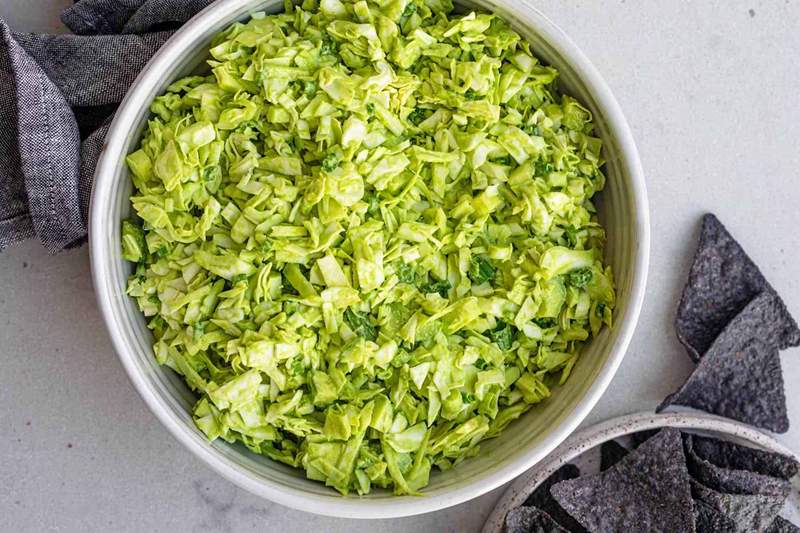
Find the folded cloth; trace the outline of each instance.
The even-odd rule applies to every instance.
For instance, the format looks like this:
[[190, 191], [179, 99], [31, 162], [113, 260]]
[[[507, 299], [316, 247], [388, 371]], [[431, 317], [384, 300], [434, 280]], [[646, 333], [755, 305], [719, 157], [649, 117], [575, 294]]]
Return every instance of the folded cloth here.
[[0, 18], [0, 250], [35, 235], [52, 253], [84, 243], [87, 232], [88, 206], [94, 169], [115, 109], [140, 71], [175, 29], [214, 0], [80, 0], [62, 13], [62, 22], [75, 34], [45, 35], [13, 32]]

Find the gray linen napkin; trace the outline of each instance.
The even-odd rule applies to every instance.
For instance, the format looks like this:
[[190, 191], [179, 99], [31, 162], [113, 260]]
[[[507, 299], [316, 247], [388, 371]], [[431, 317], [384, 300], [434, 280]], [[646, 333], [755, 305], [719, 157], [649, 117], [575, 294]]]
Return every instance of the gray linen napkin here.
[[13, 32], [0, 18], [0, 250], [36, 235], [52, 253], [84, 243], [87, 231], [88, 207], [93, 173], [113, 112], [140, 71], [175, 29], [214, 0], [80, 0], [62, 13], [62, 21], [75, 35], [44, 35]]

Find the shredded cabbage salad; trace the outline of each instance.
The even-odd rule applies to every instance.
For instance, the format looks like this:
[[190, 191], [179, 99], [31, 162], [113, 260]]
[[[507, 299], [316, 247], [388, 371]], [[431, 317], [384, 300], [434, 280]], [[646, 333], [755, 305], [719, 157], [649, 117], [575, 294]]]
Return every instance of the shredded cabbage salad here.
[[210, 43], [210, 74], [179, 79], [151, 104], [152, 114], [139, 148], [126, 158], [136, 192], [131, 199], [137, 218], [122, 223], [123, 258], [138, 264], [127, 285], [153, 330], [156, 360], [182, 375], [198, 396], [193, 419], [208, 438], [242, 442], [249, 450], [295, 467], [342, 493], [366, 494], [375, 486], [415, 495], [428, 483], [431, 467], [446, 470], [478, 452], [480, 441], [493, 437], [567, 379], [585, 342], [611, 320], [615, 294], [611, 270], [603, 264], [604, 233], [590, 198], [603, 187], [601, 148], [588, 110], [555, 88], [558, 71], [537, 61], [526, 42], [501, 19], [491, 14], [454, 15], [450, 0], [307, 0], [276, 15], [254, 14], [248, 22], [233, 24]]

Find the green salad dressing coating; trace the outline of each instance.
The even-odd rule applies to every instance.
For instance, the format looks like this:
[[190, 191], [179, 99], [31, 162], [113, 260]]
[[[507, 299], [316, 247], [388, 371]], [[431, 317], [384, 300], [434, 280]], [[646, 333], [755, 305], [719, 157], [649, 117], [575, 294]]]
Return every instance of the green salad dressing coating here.
[[427, 484], [432, 466], [445, 471], [478, 452], [480, 442], [496, 435], [568, 377], [585, 342], [611, 320], [615, 294], [611, 269], [603, 264], [604, 233], [590, 198], [604, 186], [600, 140], [594, 136], [590, 113], [575, 100], [556, 91], [557, 70], [541, 64], [521, 37], [500, 18], [487, 14], [454, 15], [450, 0], [307, 0], [276, 15], [254, 14], [248, 22], [233, 24], [210, 43], [209, 75], [181, 78], [156, 99], [139, 148], [126, 158], [135, 190], [131, 200], [137, 219], [122, 223], [123, 258], [138, 263], [127, 289], [149, 321], [157, 361], [175, 370], [198, 395], [193, 420], [209, 438], [242, 443], [252, 451], [293, 466], [343, 493], [368, 493], [374, 485], [399, 494], [416, 494]]

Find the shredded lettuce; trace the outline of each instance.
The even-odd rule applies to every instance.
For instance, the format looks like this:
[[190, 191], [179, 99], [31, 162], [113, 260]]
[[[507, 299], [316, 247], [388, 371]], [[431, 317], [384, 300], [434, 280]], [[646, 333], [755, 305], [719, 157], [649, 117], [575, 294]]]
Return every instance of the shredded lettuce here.
[[138, 148], [126, 157], [135, 192], [131, 199], [136, 219], [122, 222], [122, 256], [137, 265], [126, 290], [137, 301], [153, 333], [156, 360], [182, 375], [198, 396], [193, 419], [208, 438], [241, 443], [253, 452], [304, 470], [307, 476], [346, 494], [386, 487], [399, 494], [417, 494], [426, 486], [432, 468], [447, 469], [478, 453], [481, 440], [495, 436], [532, 405], [546, 400], [569, 375], [585, 343], [612, 319], [615, 295], [612, 271], [603, 261], [604, 234], [591, 199], [604, 185], [600, 139], [593, 135], [592, 115], [580, 103], [556, 90], [557, 70], [541, 63], [509, 24], [492, 14], [453, 15], [451, 0], [305, 0], [276, 15], [254, 14], [249, 21], [232, 25], [212, 40], [207, 73], [178, 80], [151, 103], [151, 118]]

